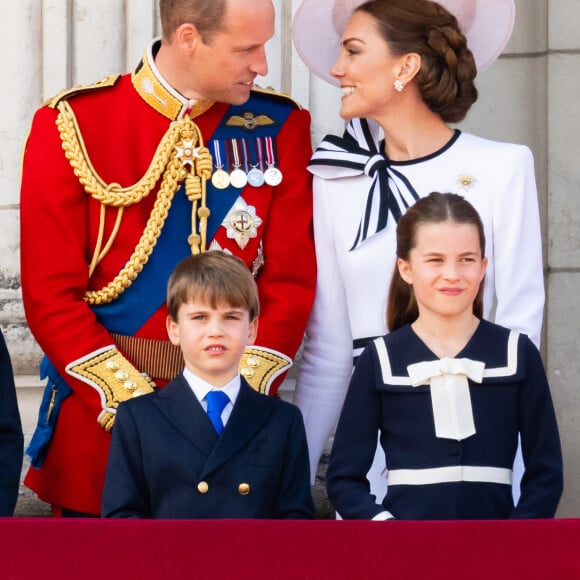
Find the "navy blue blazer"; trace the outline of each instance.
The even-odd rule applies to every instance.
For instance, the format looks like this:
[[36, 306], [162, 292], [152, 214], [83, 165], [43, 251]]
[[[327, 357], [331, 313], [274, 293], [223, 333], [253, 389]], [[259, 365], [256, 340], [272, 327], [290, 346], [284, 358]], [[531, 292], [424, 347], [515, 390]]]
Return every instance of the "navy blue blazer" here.
[[182, 518], [312, 518], [314, 513], [310, 484], [308, 451], [301, 412], [294, 405], [256, 393], [242, 377], [240, 392], [229, 419], [221, 435], [217, 435], [204, 410], [181, 374], [163, 389], [121, 404], [118, 409], [112, 436], [102, 502], [102, 516], [109, 517]]
[[0, 516], [12, 516], [17, 500], [23, 456], [23, 435], [17, 401], [12, 367], [7, 348], [3, 337], [0, 332]]

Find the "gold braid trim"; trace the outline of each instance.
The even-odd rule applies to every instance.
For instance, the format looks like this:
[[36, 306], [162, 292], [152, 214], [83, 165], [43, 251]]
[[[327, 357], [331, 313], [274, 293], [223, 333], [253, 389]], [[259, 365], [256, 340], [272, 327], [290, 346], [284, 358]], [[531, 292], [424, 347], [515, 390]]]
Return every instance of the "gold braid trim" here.
[[240, 373], [255, 390], [263, 394], [269, 395], [272, 384], [275, 378], [292, 366], [292, 361], [286, 354], [268, 348], [253, 345], [246, 347], [239, 364], [239, 369]]
[[134, 366], [117, 348], [112, 347], [90, 355], [86, 358], [74, 362], [68, 365], [66, 370], [72, 376], [89, 384], [98, 391], [103, 409], [98, 418], [102, 427], [109, 431], [113, 425], [117, 408], [120, 403], [129, 399], [153, 392], [155, 388], [154, 382], [148, 377], [141, 374]]
[[104, 204], [117, 207], [122, 206], [128, 206], [141, 201], [150, 194], [166, 167], [172, 154], [175, 154], [175, 148], [182, 136], [184, 125], [193, 124], [189, 118], [184, 118], [179, 121], [172, 123], [158, 146], [151, 163], [144, 176], [134, 185], [124, 188], [116, 183], [106, 184], [95, 170], [91, 162], [74, 113], [67, 101], [63, 101], [58, 104], [59, 115], [56, 122], [60, 135], [64, 152], [79, 180], [88, 194], [96, 200]]
[[[152, 191], [161, 176], [161, 181], [154, 206], [142, 235], [131, 257], [116, 277], [102, 289], [85, 293], [85, 300], [92, 305], [111, 303], [131, 285], [148, 261], [160, 235], [170, 209], [173, 197], [181, 182], [186, 178], [186, 193], [192, 204], [192, 235], [188, 238], [193, 254], [205, 251], [205, 233], [209, 211], [206, 205], [206, 182], [211, 176], [213, 161], [209, 151], [204, 145], [200, 130], [190, 117], [185, 117], [171, 124], [156, 150], [153, 160], [143, 178], [133, 186], [124, 188], [115, 183], [107, 184], [99, 177], [91, 163], [74, 114], [68, 103], [64, 101], [58, 104], [59, 113], [57, 124], [65, 154], [86, 192], [102, 204], [115, 207], [125, 207], [141, 201]], [[98, 257], [92, 260], [91, 271], [107, 252], [99, 252], [103, 241], [99, 239], [97, 246]], [[113, 236], [118, 233], [121, 224], [117, 222]], [[106, 246], [107, 251], [113, 243], [110, 239]], [[198, 216], [200, 220], [198, 232], [196, 225]]]
[[92, 305], [106, 304], [113, 301], [131, 285], [148, 261], [163, 228], [175, 192], [184, 176], [179, 170], [179, 162], [175, 168], [175, 164], [169, 165], [152, 211], [142, 235], [131, 257], [114, 279], [104, 287], [95, 291], [86, 291], [85, 300]]

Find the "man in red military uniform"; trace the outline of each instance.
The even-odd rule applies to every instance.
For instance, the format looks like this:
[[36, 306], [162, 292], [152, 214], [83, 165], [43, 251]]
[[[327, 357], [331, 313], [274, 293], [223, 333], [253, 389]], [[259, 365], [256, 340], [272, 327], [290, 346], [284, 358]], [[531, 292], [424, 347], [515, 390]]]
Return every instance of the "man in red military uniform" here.
[[32, 465], [24, 482], [43, 499], [68, 515], [99, 513], [110, 435], [117, 406], [122, 401], [162, 386], [184, 368], [180, 353], [169, 343], [166, 331], [165, 287], [172, 268], [186, 255], [218, 248], [240, 257], [256, 276], [263, 310], [256, 345], [245, 353], [240, 372], [257, 389], [272, 396], [300, 345], [314, 294], [315, 262], [311, 229], [311, 184], [305, 167], [311, 155], [309, 114], [284, 96], [252, 88], [255, 77], [267, 73], [264, 45], [274, 33], [274, 10], [271, 0], [159, 0], [163, 38], [153, 42], [132, 74], [107, 78], [93, 86], [72, 89], [54, 97], [36, 113], [25, 149], [21, 194], [21, 265], [24, 306], [29, 326], [45, 354], [40, 373], [48, 379], [36, 430], [28, 450]]

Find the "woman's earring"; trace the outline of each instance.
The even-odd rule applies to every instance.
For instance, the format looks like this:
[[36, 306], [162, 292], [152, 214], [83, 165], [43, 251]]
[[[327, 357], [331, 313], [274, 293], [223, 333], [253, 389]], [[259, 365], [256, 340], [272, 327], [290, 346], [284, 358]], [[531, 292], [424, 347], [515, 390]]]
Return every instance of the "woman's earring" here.
[[396, 79], [394, 82], [394, 87], [396, 91], [400, 93], [401, 92], [403, 91], [405, 85], [404, 84], [400, 79]]

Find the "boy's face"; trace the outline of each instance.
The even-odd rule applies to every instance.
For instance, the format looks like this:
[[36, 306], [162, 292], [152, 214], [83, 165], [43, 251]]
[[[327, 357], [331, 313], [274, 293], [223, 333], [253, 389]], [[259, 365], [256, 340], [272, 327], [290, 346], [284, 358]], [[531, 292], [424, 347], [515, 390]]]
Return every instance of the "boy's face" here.
[[186, 366], [190, 371], [214, 386], [219, 387], [225, 386], [237, 373], [240, 359], [247, 345], [253, 344], [256, 336], [258, 324], [257, 318], [250, 323], [248, 311], [242, 308], [233, 307], [225, 303], [220, 303], [215, 309], [199, 298], [180, 305], [177, 321], [167, 317], [167, 327], [169, 338], [174, 345], [180, 346], [184, 356]]

